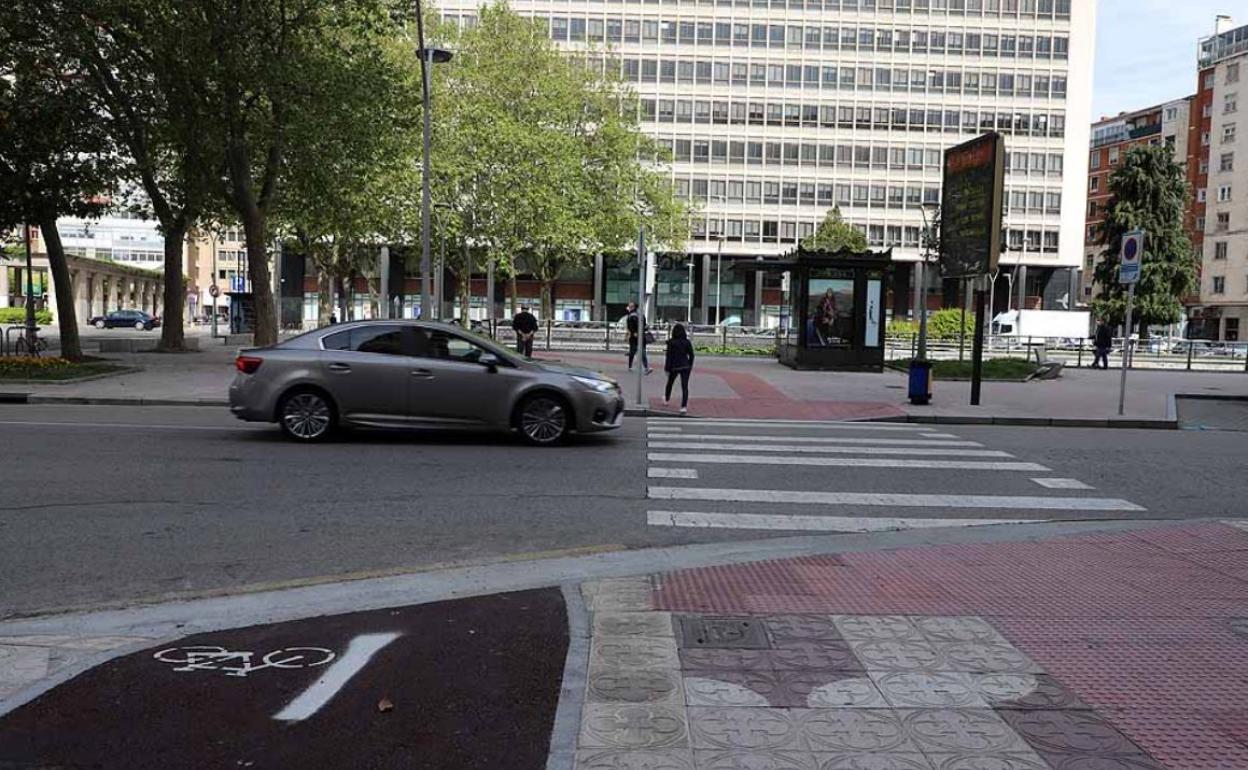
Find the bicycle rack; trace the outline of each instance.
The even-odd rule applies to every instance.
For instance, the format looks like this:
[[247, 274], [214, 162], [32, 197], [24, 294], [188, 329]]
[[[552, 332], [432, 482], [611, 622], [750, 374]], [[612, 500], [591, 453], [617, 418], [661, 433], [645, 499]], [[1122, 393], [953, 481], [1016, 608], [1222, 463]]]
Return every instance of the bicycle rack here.
[[[11, 342], [11, 332], [18, 331], [24, 334], [28, 328], [24, 325], [13, 325], [6, 328], [4, 332], [2, 340], [0, 340], [0, 355], [16, 355], [16, 342]], [[35, 327], [35, 333], [39, 331], [40, 327]]]

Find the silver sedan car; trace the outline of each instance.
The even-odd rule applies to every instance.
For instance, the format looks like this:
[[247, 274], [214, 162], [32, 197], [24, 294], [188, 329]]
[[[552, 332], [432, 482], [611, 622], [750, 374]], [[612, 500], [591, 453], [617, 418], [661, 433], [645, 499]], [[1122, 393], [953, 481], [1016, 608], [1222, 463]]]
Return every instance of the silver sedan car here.
[[625, 404], [616, 381], [591, 370], [523, 358], [489, 339], [445, 323], [379, 320], [354, 322], [323, 328], [265, 348], [243, 350], [236, 360], [237, 374], [229, 389], [230, 411], [244, 421], [277, 422], [288, 437], [308, 443], [328, 438], [337, 427], [415, 428], [468, 428], [516, 431], [531, 444], [548, 445], [561, 441], [570, 432], [586, 433], [615, 429], [621, 426]]

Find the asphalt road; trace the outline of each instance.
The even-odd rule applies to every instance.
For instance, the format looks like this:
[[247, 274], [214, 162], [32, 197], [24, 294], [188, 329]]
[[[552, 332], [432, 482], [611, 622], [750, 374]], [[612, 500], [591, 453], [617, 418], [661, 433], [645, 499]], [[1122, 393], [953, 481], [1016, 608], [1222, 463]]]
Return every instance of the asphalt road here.
[[[882, 438], [919, 446], [936, 430], [913, 427], [798, 430], [776, 425], [651, 424], [651, 442], [747, 443], [745, 449], [649, 448], [650, 453], [679, 454], [679, 461], [647, 459], [647, 423], [629, 419], [624, 430], [581, 439], [561, 448], [530, 449], [505, 436], [367, 434], [364, 432], [325, 446], [295, 446], [282, 439], [275, 428], [239, 423], [223, 411], [201, 408], [0, 405], [0, 440], [7, 449], [0, 474], [0, 616], [428, 567], [454, 562], [531, 557], [571, 549], [618, 549], [795, 534], [789, 518], [832, 515], [860, 521], [893, 516], [927, 520], [1243, 516], [1245, 433], [950, 427], [938, 431], [1005, 456], [958, 457], [933, 444], [919, 460], [1040, 464], [1046, 471], [887, 465], [910, 455], [851, 454], [840, 438]], [[1077, 503], [1067, 510], [963, 506], [965, 496], [1114, 498], [1132, 503], [1131, 510], [1096, 510]], [[648, 511], [694, 511], [772, 517], [746, 528], [648, 524]], [[866, 505], [792, 503], [776, 492], [851, 493], [919, 495], [906, 508], [869, 501]], [[840, 452], [753, 451], [750, 444], [733, 436], [776, 442], [791, 436], [832, 438]], [[648, 487], [711, 489], [711, 499], [647, 499]], [[1094, 489], [1075, 491], [1043, 488], [1033, 477], [1076, 479]], [[715, 500], [722, 490], [752, 489], [762, 500]], [[648, 472], [678, 470], [685, 478], [647, 478]], [[821, 531], [837, 531], [837, 524], [814, 522]], [[885, 461], [884, 466], [853, 465], [861, 460]]]

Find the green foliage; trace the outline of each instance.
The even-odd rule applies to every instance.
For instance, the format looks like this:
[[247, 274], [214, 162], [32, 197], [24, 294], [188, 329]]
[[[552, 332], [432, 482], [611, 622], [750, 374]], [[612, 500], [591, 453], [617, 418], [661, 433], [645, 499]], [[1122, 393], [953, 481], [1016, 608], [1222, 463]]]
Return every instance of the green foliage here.
[[1142, 330], [1148, 326], [1175, 323], [1182, 318], [1182, 299], [1197, 289], [1197, 265], [1192, 246], [1184, 228], [1184, 214], [1190, 193], [1183, 168], [1173, 158], [1168, 148], [1161, 146], [1136, 146], [1127, 152], [1122, 163], [1109, 178], [1109, 190], [1113, 196], [1103, 227], [1103, 257], [1094, 274], [1101, 293], [1093, 301], [1093, 313], [1116, 325], [1124, 322], [1126, 291], [1117, 280], [1122, 235], [1129, 230], [1142, 229], [1147, 233], [1140, 280], [1135, 289], [1134, 316]]
[[[26, 313], [25, 308], [17, 307], [7, 307], [5, 308], [0, 308], [0, 325], [13, 325], [24, 324], [26, 320]], [[53, 316], [50, 310], [36, 310], [36, 323], [41, 326], [50, 325], [53, 321]]]
[[886, 335], [891, 336], [909, 336], [918, 334], [918, 327], [917, 323], [911, 321], [898, 319], [889, 321], [886, 327]]
[[588, 266], [595, 253], [629, 250], [643, 224], [650, 244], [679, 250], [686, 225], [686, 210], [675, 197], [667, 171], [642, 161], [659, 156], [658, 146], [638, 129], [636, 98], [619, 79], [606, 78], [585, 59], [568, 56], [556, 48], [542, 26], [499, 3], [481, 7], [477, 27], [464, 30], [455, 42], [456, 56], [449, 64], [435, 68], [435, 199], [447, 208], [448, 253], [458, 260], [472, 258], [473, 254], [457, 246], [467, 240], [479, 257], [494, 259], [503, 275], [514, 275], [520, 262], [548, 287], [567, 268]]
[[763, 347], [723, 346], [712, 344], [700, 344], [695, 346], [695, 351], [700, 354], [708, 355], [750, 357], [774, 357], [777, 353], [775, 346]]
[[[1019, 358], [990, 358], [983, 361], [982, 377], [986, 380], [1000, 380], [1015, 381], [1024, 379], [1036, 371], [1036, 365], [1028, 360]], [[969, 359], [964, 361], [952, 360], [932, 360], [933, 378], [948, 380], [966, 380], [972, 377], [972, 363]], [[890, 363], [891, 367], [905, 371], [909, 370], [909, 360], [901, 360]]]
[[803, 240], [801, 244], [803, 249], [810, 251], [838, 252], [847, 251], [856, 253], [864, 251], [868, 248], [866, 237], [860, 230], [844, 220], [838, 207], [834, 207], [827, 214], [814, 233]]
[[52, 381], [65, 380], [120, 371], [127, 368], [119, 365], [97, 361], [76, 362], [60, 357], [48, 357], [9, 356], [0, 358], [0, 381], [9, 380], [29, 380]]
[[959, 329], [966, 338], [970, 338], [974, 333], [974, 315], [968, 313], [965, 317], [965, 324], [962, 323], [963, 311], [959, 309], [942, 309], [929, 314], [927, 323], [929, 338], [936, 340], [950, 340], [960, 338]]

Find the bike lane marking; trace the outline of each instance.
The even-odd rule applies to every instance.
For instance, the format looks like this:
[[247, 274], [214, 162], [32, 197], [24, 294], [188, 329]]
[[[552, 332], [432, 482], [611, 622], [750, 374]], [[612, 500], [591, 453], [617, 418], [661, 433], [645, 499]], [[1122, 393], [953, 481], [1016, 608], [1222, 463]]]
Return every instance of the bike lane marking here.
[[374, 654], [399, 637], [398, 633], [356, 635], [349, 643], [347, 649], [320, 678], [272, 718], [281, 721], [300, 721], [319, 711], [357, 673], [367, 664]]

